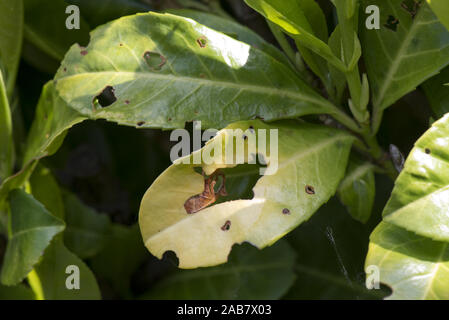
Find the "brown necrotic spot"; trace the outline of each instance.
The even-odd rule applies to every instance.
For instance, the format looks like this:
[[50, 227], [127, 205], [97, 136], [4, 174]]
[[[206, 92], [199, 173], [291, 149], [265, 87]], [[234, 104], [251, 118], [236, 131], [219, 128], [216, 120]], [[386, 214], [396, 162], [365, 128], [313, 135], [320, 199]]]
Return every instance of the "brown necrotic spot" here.
[[428, 148], [426, 148], [425, 151], [426, 154], [430, 154], [431, 152], [432, 151]]
[[315, 194], [315, 190], [313, 186], [307, 185], [305, 187], [305, 191], [306, 193], [311, 195]]
[[421, 5], [421, 1], [411, 0], [405, 0], [401, 3], [401, 7], [407, 12], [411, 15], [412, 19], [414, 19]]
[[84, 49], [85, 50], [81, 50], [80, 53], [83, 57], [84, 56], [88, 54], [88, 51]]
[[391, 15], [389, 15], [388, 19], [385, 25], [384, 26], [389, 29], [396, 32], [397, 31], [397, 27], [399, 23], [399, 20], [393, 16]]
[[146, 51], [143, 56], [144, 59], [149, 67], [154, 70], [159, 71], [166, 63], [166, 58], [162, 55], [159, 53], [150, 51]]
[[282, 211], [282, 213], [286, 215], [290, 214], [290, 210], [288, 208], [284, 208]]
[[124, 103], [128, 105], [130, 102], [129, 100], [125, 100]]
[[138, 124], [136, 125], [141, 126], [145, 124], [145, 121], [140, 121], [136, 123]]
[[231, 221], [227, 220], [223, 226], [222, 225], [221, 230], [226, 231], [228, 231], [230, 229], [231, 225]]
[[101, 107], [105, 107], [109, 106], [114, 103], [117, 99], [115, 95], [115, 91], [113, 87], [111, 86], [106, 86], [99, 95], [95, 96], [93, 101], [95, 106], [97, 102]]
[[204, 37], [202, 37], [198, 39], [197, 40], [198, 45], [202, 48], [205, 48], [207, 45], [207, 39]]

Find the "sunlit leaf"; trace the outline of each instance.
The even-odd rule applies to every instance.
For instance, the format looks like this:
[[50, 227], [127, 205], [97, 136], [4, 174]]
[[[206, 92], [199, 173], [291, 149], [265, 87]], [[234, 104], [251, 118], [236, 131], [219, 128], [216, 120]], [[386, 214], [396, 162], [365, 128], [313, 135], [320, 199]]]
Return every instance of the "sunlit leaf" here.
[[[140, 211], [139, 223], [145, 244], [152, 254], [160, 258], [167, 251], [174, 251], [179, 259], [179, 267], [184, 268], [193, 268], [203, 266], [212, 266], [225, 262], [233, 244], [247, 241], [260, 248], [270, 245], [308, 218], [334, 194], [345, 170], [349, 152], [353, 138], [342, 131], [325, 127], [293, 122], [277, 123], [270, 125], [257, 121], [235, 123], [223, 130], [202, 149], [172, 165], [154, 182], [143, 198]], [[255, 149], [255, 137], [261, 134], [258, 129], [278, 130], [279, 143], [278, 148], [279, 160], [277, 172], [274, 157], [265, 169], [276, 173], [262, 176], [253, 188], [254, 196], [251, 200], [239, 200], [223, 202], [203, 209], [193, 214], [188, 214], [184, 205], [190, 197], [200, 194], [204, 191], [204, 178], [193, 169], [201, 166], [207, 175], [214, 173], [217, 169], [236, 166], [236, 164], [217, 164], [218, 159], [212, 160], [211, 164], [183, 164], [178, 162], [204, 157], [214, 150], [232, 150], [229, 146], [234, 140]], [[272, 151], [267, 150], [277, 143], [271, 137], [266, 151], [259, 148], [256, 152], [267, 161]], [[223, 151], [221, 162], [225, 163], [225, 158], [230, 154]], [[245, 161], [252, 157], [246, 154]], [[228, 129], [241, 129], [234, 132]]]
[[396, 181], [392, 195], [383, 213], [385, 221], [417, 233], [423, 236], [442, 241], [449, 241], [449, 218], [448, 214], [449, 202], [449, 113], [437, 122], [435, 122], [432, 126], [415, 144], [407, 159], [403, 170]]
[[378, 268], [381, 282], [391, 287], [394, 293], [385, 299], [415, 300], [420, 299], [440, 299], [445, 300], [449, 299], [449, 244], [446, 242], [437, 242], [427, 238], [419, 236], [413, 233], [388, 223], [382, 222], [375, 230], [371, 236], [369, 250], [366, 261], [366, 267], [373, 266]]
[[58, 94], [67, 102], [69, 106], [90, 119], [106, 119], [120, 124], [138, 127], [177, 128], [184, 127], [185, 123], [194, 120], [201, 120], [203, 128], [214, 127], [221, 128], [230, 122], [260, 117], [266, 120], [297, 117], [305, 114], [332, 113], [338, 120], [339, 110], [306, 85], [289, 67], [258, 49], [185, 18], [168, 14], [147, 13], [123, 18], [97, 28], [91, 35], [91, 41], [85, 49], [75, 45], [68, 52], [56, 76]]

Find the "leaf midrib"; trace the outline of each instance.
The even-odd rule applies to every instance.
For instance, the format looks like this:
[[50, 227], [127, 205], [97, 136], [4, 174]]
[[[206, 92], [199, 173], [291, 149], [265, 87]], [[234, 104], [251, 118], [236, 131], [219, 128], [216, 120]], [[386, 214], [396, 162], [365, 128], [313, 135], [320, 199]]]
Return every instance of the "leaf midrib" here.
[[148, 72], [112, 71], [101, 71], [99, 72], [86, 72], [59, 78], [58, 83], [60, 83], [65, 80], [80, 77], [88, 77], [102, 75], [107, 76], [116, 75], [137, 75], [140, 77], [150, 78], [158, 80], [166, 80], [184, 82], [190, 83], [195, 82], [201, 85], [205, 85], [222, 87], [236, 89], [247, 89], [248, 91], [265, 94], [268, 92], [270, 94], [280, 96], [286, 96], [296, 100], [314, 103], [322, 107], [330, 113], [334, 113], [332, 104], [328, 101], [318, 95], [314, 97], [310, 94], [302, 94], [297, 87], [297, 91], [275, 88], [268, 86], [257, 85], [245, 83], [237, 83], [226, 81], [183, 76], [177, 76], [170, 74], [159, 74]]

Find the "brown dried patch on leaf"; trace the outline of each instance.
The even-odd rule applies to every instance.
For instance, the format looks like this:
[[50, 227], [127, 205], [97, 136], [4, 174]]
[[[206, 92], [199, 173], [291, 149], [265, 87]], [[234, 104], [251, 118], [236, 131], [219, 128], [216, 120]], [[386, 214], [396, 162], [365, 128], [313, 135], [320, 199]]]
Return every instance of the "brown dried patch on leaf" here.
[[161, 70], [164, 65], [165, 65], [167, 61], [165, 57], [159, 53], [150, 51], [146, 51], [143, 56], [144, 59], [148, 66], [153, 70], [157, 71]]
[[[226, 196], [227, 194], [225, 187], [225, 175], [217, 171], [210, 176], [204, 180], [204, 191], [200, 194], [190, 197], [184, 204], [185, 209], [188, 214], [192, 214], [197, 212], [209, 206], [217, 201], [220, 196]], [[221, 176], [223, 180], [218, 192], [215, 192], [215, 186], [220, 176]], [[204, 171], [203, 174], [204, 177]]]

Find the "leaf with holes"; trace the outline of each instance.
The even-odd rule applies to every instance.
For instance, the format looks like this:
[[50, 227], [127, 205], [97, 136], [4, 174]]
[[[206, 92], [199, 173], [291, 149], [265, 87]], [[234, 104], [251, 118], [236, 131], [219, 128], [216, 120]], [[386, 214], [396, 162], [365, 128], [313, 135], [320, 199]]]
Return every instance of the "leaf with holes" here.
[[449, 113], [437, 122], [435, 122], [432, 126], [415, 144], [405, 163], [404, 168], [397, 180], [390, 199], [385, 208], [383, 215], [384, 220], [391, 223], [423, 236], [442, 241], [449, 241], [449, 218], [448, 214], [449, 202]]
[[42, 204], [37, 201], [30, 195], [19, 189], [15, 189], [10, 195], [11, 218], [10, 225], [10, 235], [4, 260], [3, 267], [1, 271], [1, 282], [6, 285], [15, 285], [24, 279], [38, 261], [49, 244], [52, 239], [65, 228], [64, 222], [47, 211]]
[[365, 28], [361, 28], [363, 52], [373, 96], [373, 104], [376, 112], [381, 112], [406, 94], [413, 90], [424, 81], [434, 75], [449, 63], [449, 33], [439, 21], [426, 3], [422, 2], [420, 6], [413, 1], [416, 5], [407, 4], [402, 0], [385, 1], [381, 0], [365, 0], [364, 5], [377, 5], [380, 9], [381, 30], [369, 30]]
[[261, 251], [247, 244], [234, 247], [227, 264], [211, 268], [202, 268], [194, 270], [178, 270], [152, 286], [151, 290], [143, 295], [141, 299], [177, 299], [181, 300], [210, 299], [218, 300], [239, 299], [247, 300], [268, 299], [280, 299], [287, 291], [296, 279], [293, 269], [295, 262], [295, 252], [287, 242], [281, 240], [272, 247], [265, 249]]
[[3, 74], [7, 93], [10, 98], [12, 95], [20, 58], [20, 54], [22, 42], [23, 18], [23, 4], [22, 0], [2, 0], [0, 4], [0, 70]]
[[349, 213], [351, 214], [353, 218], [363, 223], [366, 223], [370, 217], [375, 197], [375, 186], [374, 165], [368, 162], [362, 162], [359, 160], [351, 159], [346, 176], [341, 183], [338, 190], [338, 195], [341, 201], [346, 207]]
[[445, 0], [426, 0], [427, 2], [443, 24], [445, 25], [448, 30], [449, 28], [449, 2]]
[[370, 244], [365, 266], [375, 266], [379, 269], [380, 281], [385, 284], [390, 286], [393, 291], [392, 295], [388, 296], [386, 299], [414, 300], [421, 299], [426, 299], [433, 300], [438, 299], [445, 300], [449, 299], [449, 292], [447, 284], [449, 283], [449, 244], [446, 242], [439, 242], [420, 236], [388, 223], [382, 222], [374, 231], [370, 238]]
[[259, 117], [268, 120], [297, 117], [305, 114], [330, 113], [337, 118], [341, 115], [335, 107], [306, 85], [289, 67], [262, 51], [188, 19], [168, 14], [147, 13], [123, 18], [97, 28], [91, 35], [91, 40], [87, 48], [72, 45], [55, 77], [57, 92], [69, 106], [90, 119], [105, 119], [134, 127], [177, 128], [183, 127], [187, 121], [201, 120], [203, 128], [214, 127], [220, 128], [233, 121]]
[[[160, 258], [167, 251], [174, 251], [179, 259], [179, 265], [182, 269], [216, 265], [225, 262], [233, 244], [247, 241], [260, 248], [270, 245], [307, 219], [334, 194], [345, 170], [353, 138], [345, 132], [325, 127], [296, 122], [277, 122], [270, 125], [257, 121], [234, 123], [221, 131], [201, 149], [186, 157], [179, 159], [163, 173], [158, 178], [148, 190], [142, 200], [139, 216], [139, 223], [145, 244], [152, 254]], [[268, 166], [260, 169], [263, 175], [253, 187], [254, 197], [248, 200], [240, 199], [207, 206], [214, 203], [218, 195], [224, 196], [226, 174], [220, 173], [219, 169], [236, 167], [238, 165], [224, 163], [250, 163], [256, 161], [256, 153], [259, 162]], [[201, 174], [194, 170], [199, 166], [209, 178], [203, 179]], [[261, 141], [265, 141], [265, 148]]]

